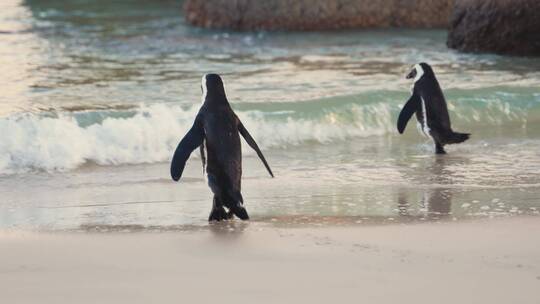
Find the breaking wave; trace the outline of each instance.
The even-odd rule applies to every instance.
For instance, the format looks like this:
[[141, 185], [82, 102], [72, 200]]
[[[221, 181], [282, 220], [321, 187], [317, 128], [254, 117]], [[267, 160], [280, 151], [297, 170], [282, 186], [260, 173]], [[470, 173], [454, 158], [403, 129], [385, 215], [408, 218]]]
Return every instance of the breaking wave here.
[[[32, 170], [63, 171], [76, 168], [89, 161], [101, 165], [114, 165], [165, 162], [169, 160], [178, 142], [190, 127], [198, 110], [198, 106], [186, 107], [169, 104], [156, 104], [147, 106], [142, 105], [130, 110], [92, 110], [73, 112], [21, 114], [0, 118], [0, 132], [3, 136], [0, 142], [0, 175]], [[266, 106], [243, 104], [237, 105], [236, 112], [263, 149], [281, 149], [310, 142], [323, 144], [358, 137], [379, 136], [395, 132], [395, 120], [402, 104], [403, 96], [387, 101], [360, 102], [352, 97], [341, 97], [326, 101], [300, 102]], [[526, 124], [537, 111], [538, 100], [510, 103], [495, 99], [474, 101], [464, 98], [450, 104], [451, 116], [462, 125], [519, 123]], [[251, 153], [251, 149], [244, 149], [246, 153]]]

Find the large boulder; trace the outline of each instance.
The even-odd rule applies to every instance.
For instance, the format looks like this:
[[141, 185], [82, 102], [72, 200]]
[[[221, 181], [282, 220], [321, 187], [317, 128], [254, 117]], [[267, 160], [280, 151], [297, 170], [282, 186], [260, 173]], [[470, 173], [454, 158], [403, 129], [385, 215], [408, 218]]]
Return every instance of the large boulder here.
[[210, 28], [220, 28], [238, 30], [320, 30], [354, 28], [404, 27], [423, 28], [447, 28], [452, 9], [454, 0], [302, 0], [186, 0], [184, 4], [184, 10], [187, 21], [192, 25]]
[[455, 8], [452, 15], [447, 43], [448, 47], [467, 52], [489, 52], [501, 54], [536, 56], [540, 56], [540, 0], [456, 0]]

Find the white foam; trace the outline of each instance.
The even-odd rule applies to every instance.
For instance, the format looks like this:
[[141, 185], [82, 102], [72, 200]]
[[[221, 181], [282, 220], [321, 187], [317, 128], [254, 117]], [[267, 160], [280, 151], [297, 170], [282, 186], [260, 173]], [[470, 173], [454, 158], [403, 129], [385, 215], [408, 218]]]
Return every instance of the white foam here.
[[75, 168], [89, 160], [102, 165], [114, 165], [128, 163], [142, 163], [164, 161], [169, 159], [173, 150], [181, 137], [191, 125], [197, 110], [183, 111], [180, 107], [174, 108], [159, 105], [140, 109], [132, 118], [106, 118], [101, 124], [94, 124], [84, 128], [79, 125], [73, 116], [62, 115], [56, 118], [33, 115], [25, 115], [0, 119], [0, 132], [6, 135], [0, 143], [0, 173], [9, 173], [23, 171], [30, 169], [59, 170], [67, 170]]
[[[164, 162], [169, 161], [176, 146], [192, 125], [198, 109], [198, 105], [187, 109], [177, 106], [159, 104], [139, 108], [134, 115], [127, 118], [109, 117], [99, 123], [84, 127], [80, 126], [72, 115], [66, 113], [57, 117], [45, 117], [41, 115], [29, 114], [0, 118], [0, 133], [5, 134], [0, 142], [0, 174], [11, 173], [39, 169], [50, 171], [63, 171], [73, 169], [89, 161], [102, 165], [113, 165]], [[354, 105], [351, 109], [353, 120], [343, 119], [338, 113], [330, 112], [312, 119], [276, 119], [274, 115], [257, 111], [236, 112], [262, 149], [285, 147], [311, 141], [323, 143], [354, 137], [361, 137], [384, 134], [392, 131], [392, 119], [391, 106], [387, 104], [376, 104], [361, 106]], [[250, 148], [243, 146], [244, 154], [254, 154]], [[192, 153], [196, 158], [200, 153]]]
[[254, 111], [247, 113], [237, 113], [240, 118], [248, 130], [262, 147], [285, 147], [291, 145], [298, 145], [307, 141], [312, 141], [324, 144], [338, 140], [343, 140], [354, 137], [365, 137], [385, 134], [392, 132], [393, 122], [390, 104], [375, 104], [373, 105], [353, 106], [349, 111], [354, 120], [352, 121], [344, 121], [339, 114], [332, 112], [326, 113], [322, 119], [295, 119], [289, 118], [285, 121], [275, 121], [267, 120], [262, 112]]

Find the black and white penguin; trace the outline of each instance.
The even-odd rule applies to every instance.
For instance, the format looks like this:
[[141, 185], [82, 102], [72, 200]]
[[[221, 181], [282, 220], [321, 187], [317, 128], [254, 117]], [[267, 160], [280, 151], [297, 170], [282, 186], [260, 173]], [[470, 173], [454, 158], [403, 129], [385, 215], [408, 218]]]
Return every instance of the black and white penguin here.
[[243, 220], [249, 219], [248, 213], [244, 207], [241, 192], [241, 183], [242, 165], [241, 144], [239, 134], [243, 136], [249, 146], [255, 150], [271, 176], [273, 177], [272, 171], [255, 141], [231, 108], [226, 96], [222, 80], [218, 74], [207, 74], [202, 77], [202, 105], [191, 128], [181, 141], [175, 151], [172, 159], [170, 171], [172, 179], [177, 182], [182, 175], [186, 162], [193, 150], [200, 146], [201, 157], [208, 184], [214, 195], [212, 210], [209, 217], [209, 221], [219, 221], [229, 219], [234, 215]]
[[445, 98], [438, 82], [431, 67], [426, 63], [415, 64], [412, 70], [405, 78], [414, 80], [412, 95], [404, 106], [399, 115], [397, 126], [399, 133], [403, 133], [410, 118], [415, 112], [418, 122], [418, 126], [420, 132], [434, 141], [435, 145], [435, 150], [437, 154], [445, 154], [444, 145], [461, 143], [469, 139], [470, 134], [454, 132], [451, 127], [449, 115]]

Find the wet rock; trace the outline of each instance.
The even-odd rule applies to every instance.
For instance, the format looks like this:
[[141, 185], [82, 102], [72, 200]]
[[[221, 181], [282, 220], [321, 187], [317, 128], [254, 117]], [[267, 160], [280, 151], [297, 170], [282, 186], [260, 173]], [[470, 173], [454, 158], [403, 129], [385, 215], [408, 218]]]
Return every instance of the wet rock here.
[[224, 28], [238, 30], [321, 30], [355, 28], [406, 27], [417, 27], [426, 28], [447, 26], [452, 9], [454, 0], [376, 0], [263, 0], [186, 0], [184, 4], [184, 10], [187, 21], [193, 25], [210, 28]]
[[540, 56], [540, 1], [536, 0], [456, 0], [455, 8], [452, 15], [447, 43], [448, 47], [467, 52], [489, 52], [501, 54], [517, 55]]

